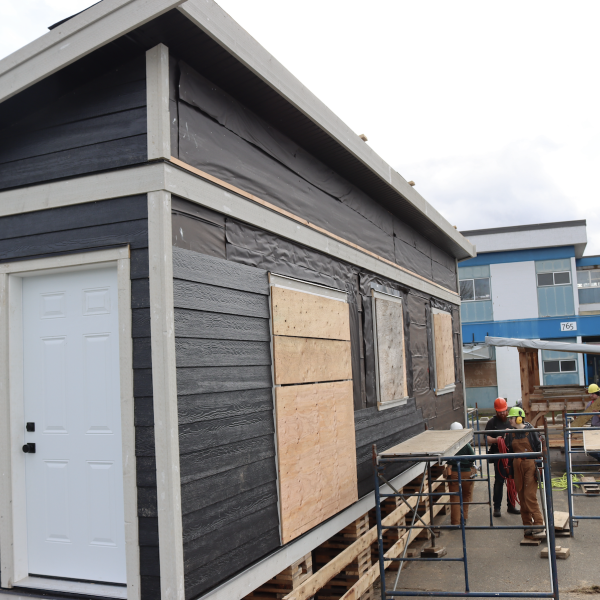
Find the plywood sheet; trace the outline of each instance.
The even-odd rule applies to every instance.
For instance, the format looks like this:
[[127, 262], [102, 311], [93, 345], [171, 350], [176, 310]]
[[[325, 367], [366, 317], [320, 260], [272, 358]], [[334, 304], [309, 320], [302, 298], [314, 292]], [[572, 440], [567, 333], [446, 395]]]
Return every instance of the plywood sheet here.
[[378, 354], [378, 367], [380, 402], [387, 402], [408, 397], [407, 389], [404, 340], [403, 317], [403, 307], [401, 303], [380, 298], [375, 298], [377, 346]]
[[424, 455], [429, 454], [443, 456], [450, 456], [454, 454], [473, 439], [473, 429], [463, 429], [461, 430], [428, 430], [381, 453], [382, 456], [405, 455]]
[[352, 381], [338, 382], [276, 388], [276, 404], [281, 526], [284, 544], [297, 537], [347, 507], [358, 499], [356, 464]]
[[452, 324], [452, 318], [450, 313], [440, 312], [433, 313], [435, 345], [436, 375], [437, 389], [440, 390], [451, 384], [455, 383]]
[[583, 438], [584, 448], [586, 452], [600, 452], [600, 430], [595, 430], [593, 431], [583, 431]]
[[344, 341], [278, 336], [274, 336], [273, 343], [275, 384], [280, 385], [343, 380], [352, 378], [350, 341]]
[[465, 361], [464, 367], [465, 377], [465, 383], [467, 388], [496, 386], [498, 385], [497, 380], [496, 361]]
[[350, 341], [349, 305], [345, 302], [303, 292], [277, 287], [271, 287], [273, 334], [275, 335], [329, 339]]

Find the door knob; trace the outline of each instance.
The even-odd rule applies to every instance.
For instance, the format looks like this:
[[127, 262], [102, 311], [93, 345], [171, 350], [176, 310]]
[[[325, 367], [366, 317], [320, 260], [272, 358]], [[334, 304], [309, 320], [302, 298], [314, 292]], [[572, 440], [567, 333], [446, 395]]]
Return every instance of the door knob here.
[[36, 453], [36, 444], [34, 443], [28, 443], [24, 445], [23, 444], [22, 450], [23, 448], [23, 452], [28, 453]]

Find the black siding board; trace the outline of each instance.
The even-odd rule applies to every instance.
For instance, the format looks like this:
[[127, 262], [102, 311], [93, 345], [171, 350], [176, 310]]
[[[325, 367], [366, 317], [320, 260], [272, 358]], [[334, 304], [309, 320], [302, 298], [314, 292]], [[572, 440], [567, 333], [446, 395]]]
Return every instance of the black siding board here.
[[415, 411], [398, 418], [390, 418], [384, 422], [375, 424], [370, 427], [363, 428], [356, 432], [356, 447], [360, 447], [370, 443], [377, 443], [377, 441], [395, 433], [423, 422], [423, 420], [420, 412]]
[[159, 548], [154, 546], [140, 546], [139, 550], [140, 552], [140, 575], [145, 576], [151, 576], [161, 572], [160, 571]]
[[143, 517], [138, 518], [139, 530], [139, 540], [140, 546], [158, 546], [159, 542], [158, 529], [158, 518], [154, 517], [153, 518]]
[[176, 343], [177, 367], [231, 366], [271, 365], [270, 343], [249, 341], [177, 338]]
[[269, 295], [269, 285], [266, 271], [220, 259], [188, 250], [174, 247], [173, 252], [173, 274], [174, 278], [255, 293]]
[[144, 369], [138, 368], [134, 370], [134, 397], [145, 397], [152, 396], [153, 392], [152, 373], [151, 368]]
[[154, 426], [153, 397], [136, 397], [135, 400], [134, 413], [135, 425], [143, 427], [146, 426]]
[[183, 519], [183, 544], [192, 550], [202, 543], [202, 538], [206, 539], [211, 533], [218, 532], [228, 525], [234, 525], [246, 517], [267, 507], [277, 503], [277, 494], [276, 483], [272, 481], [265, 484], [251, 489], [242, 494], [231, 496], [222, 501], [185, 515]]
[[242, 390], [230, 392], [222, 392], [207, 394], [182, 396], [178, 397], [178, 407], [179, 425], [241, 416], [273, 409], [272, 388], [254, 390]]
[[206, 367], [177, 369], [177, 382], [178, 394], [196, 394], [226, 391], [256, 389], [270, 387], [272, 383], [271, 370], [270, 366], [246, 366], [242, 367]]
[[141, 308], [150, 308], [150, 302], [149, 279], [136, 279], [131, 281], [131, 288], [132, 308], [136, 309]]
[[146, 135], [146, 106], [125, 111], [92, 118], [28, 133], [23, 133], [14, 141], [0, 147], [0, 164], [9, 164], [13, 162], [54, 153], [90, 146], [122, 138], [127, 138], [139, 135]]
[[269, 318], [268, 297], [264, 295], [229, 289], [175, 279], [173, 283], [174, 304], [175, 308], [183, 308], [238, 315]]
[[138, 488], [141, 487], [156, 487], [156, 461], [154, 456], [146, 457], [137, 456], [136, 459], [136, 476]]
[[134, 248], [147, 247], [147, 220], [140, 220], [109, 224], [79, 229], [73, 229], [66, 231], [50, 232], [42, 234], [0, 241], [0, 260], [5, 261], [12, 259], [66, 252], [90, 250], [129, 244]]
[[138, 517], [158, 517], [157, 508], [157, 491], [155, 487], [138, 487], [137, 500], [138, 498]]
[[270, 341], [269, 321], [264, 318], [251, 317], [239, 315], [233, 315], [175, 308], [175, 337], [202, 338], [228, 340]]
[[356, 431], [379, 424], [382, 424], [392, 419], [403, 417], [416, 411], [416, 407], [414, 399], [409, 399], [406, 405], [391, 408], [381, 411], [374, 407], [354, 412], [355, 431]]
[[208, 476], [226, 472], [237, 467], [270, 458], [274, 459], [275, 454], [274, 436], [270, 434], [262, 437], [249, 439], [223, 446], [208, 448], [198, 452], [180, 456], [180, 474], [182, 485]]
[[146, 337], [150, 336], [151, 329], [150, 324], [150, 309], [132, 309], [132, 334], [133, 338], [140, 337]]
[[85, 174], [92, 172], [111, 169], [143, 163], [147, 160], [147, 136], [144, 134], [53, 153], [0, 165], [0, 189], [3, 189]]
[[238, 417], [227, 418], [179, 426], [179, 446], [181, 455], [197, 452], [209, 447], [226, 445], [246, 439], [263, 436], [274, 432], [272, 409], [266, 411]]
[[140, 249], [132, 249], [130, 253], [130, 276], [131, 280], [149, 278], [149, 269], [148, 248], [142, 248]]
[[[0, 239], [4, 240], [62, 231], [143, 219], [147, 219], [147, 198], [144, 194], [101, 201], [55, 208], [47, 210], [16, 214], [0, 219]], [[137, 271], [145, 264], [145, 276], [148, 277], [148, 256], [146, 251], [145, 256], [140, 256], [136, 263], [140, 264]], [[134, 268], [132, 263], [132, 280]]]
[[232, 549], [228, 553], [220, 555], [217, 559], [194, 570], [186, 570], [185, 577], [185, 592], [186, 600], [190, 600], [221, 581], [228, 578], [278, 547], [280, 545], [279, 528], [275, 527], [267, 530], [262, 529], [256, 532], [256, 537], [245, 544]]
[[161, 596], [160, 580], [160, 576], [140, 576], [140, 584], [141, 598], [144, 600], [159, 600]]
[[[151, 357], [151, 338], [149, 337], [143, 338], [139, 337], [133, 339], [133, 369], [142, 368], [152, 368]], [[131, 303], [135, 306], [134, 302]]]
[[136, 436], [135, 445], [136, 443], [136, 456], [142, 456], [155, 457], [155, 450], [154, 427], [137, 427], [135, 432]]
[[184, 544], [184, 568], [187, 572], [191, 568], [196, 568], [213, 561], [220, 556], [228, 553], [256, 538], [262, 531], [271, 529], [277, 517], [277, 504], [272, 504], [256, 512], [248, 513], [241, 512], [234, 521], [224, 525], [211, 536], [201, 536], [190, 543]]
[[194, 481], [182, 486], [182, 511], [184, 515], [225, 500], [229, 497], [236, 496], [267, 483], [276, 481], [277, 476], [275, 464], [271, 457], [260, 461], [254, 462], [219, 474]]

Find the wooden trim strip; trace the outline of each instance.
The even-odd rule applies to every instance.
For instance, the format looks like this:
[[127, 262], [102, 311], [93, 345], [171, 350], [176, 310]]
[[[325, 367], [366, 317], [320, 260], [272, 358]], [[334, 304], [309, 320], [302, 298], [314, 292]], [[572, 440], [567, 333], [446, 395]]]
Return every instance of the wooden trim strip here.
[[198, 169], [172, 156], [170, 162], [175, 165], [219, 186], [242, 196], [289, 218], [342, 243], [371, 256], [394, 267], [399, 270], [403, 271], [443, 290], [458, 297], [459, 296], [456, 292], [403, 267], [360, 246], [328, 231], [284, 209], [279, 208], [271, 203]]

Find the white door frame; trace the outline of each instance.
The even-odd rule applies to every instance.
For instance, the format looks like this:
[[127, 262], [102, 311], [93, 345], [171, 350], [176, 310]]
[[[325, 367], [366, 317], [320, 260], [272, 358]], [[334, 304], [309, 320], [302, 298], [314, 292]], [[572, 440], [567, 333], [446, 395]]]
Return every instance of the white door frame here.
[[[3, 588], [22, 587], [126, 598], [130, 600], [140, 600], [140, 579], [136, 476], [131, 316], [131, 292], [129, 247], [110, 249], [0, 264], [0, 567]], [[118, 304], [123, 473], [127, 588], [119, 588], [114, 586], [28, 577], [25, 471], [23, 424], [24, 420], [23, 385], [22, 279], [30, 276], [105, 267], [116, 266], [118, 281]]]

